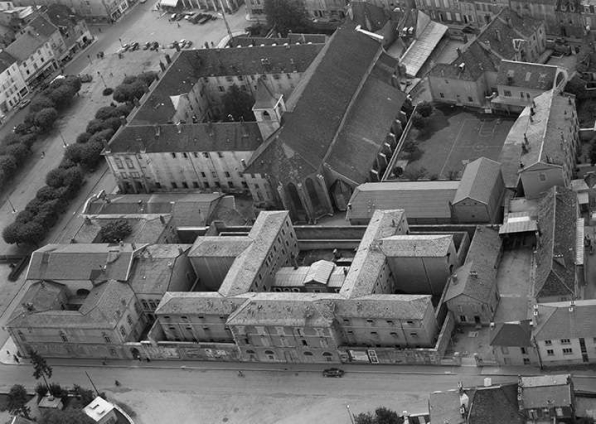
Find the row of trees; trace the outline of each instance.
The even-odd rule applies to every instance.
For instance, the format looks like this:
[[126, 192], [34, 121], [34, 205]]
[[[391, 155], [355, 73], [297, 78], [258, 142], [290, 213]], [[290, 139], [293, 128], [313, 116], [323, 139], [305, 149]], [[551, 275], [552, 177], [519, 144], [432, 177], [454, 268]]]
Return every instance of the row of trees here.
[[48, 133], [52, 128], [61, 110], [69, 106], [81, 87], [81, 83], [79, 77], [67, 77], [54, 82], [39, 95], [34, 98], [29, 108], [29, 114], [25, 117], [24, 121], [16, 126], [14, 133], [4, 138], [0, 144], [0, 185], [7, 183], [14, 175], [17, 169], [22, 166], [31, 154], [31, 148], [38, 136]]
[[[4, 228], [2, 235], [5, 242], [11, 244], [27, 244], [36, 246], [44, 240], [50, 230], [57, 222], [61, 214], [67, 209], [70, 202], [78, 193], [83, 183], [85, 173], [94, 170], [102, 158], [101, 152], [132, 110], [136, 94], [132, 97], [120, 98], [124, 102], [119, 105], [113, 103], [109, 106], [98, 109], [94, 118], [88, 124], [85, 131], [77, 136], [76, 143], [70, 144], [65, 150], [64, 156], [58, 167], [50, 171], [46, 176], [46, 185], [38, 191], [35, 198], [30, 201], [23, 211], [18, 214], [14, 222]], [[135, 76], [126, 77], [121, 85], [117, 87], [114, 94], [123, 86], [127, 86], [138, 83], [143, 84], [145, 90], [156, 77], [156, 73], [148, 72]], [[38, 103], [47, 101], [42, 99], [31, 104], [35, 111], [40, 107]], [[32, 136], [26, 132], [18, 137]], [[70, 81], [67, 78], [59, 81]], [[66, 82], [56, 88], [62, 87]], [[0, 167], [2, 162], [0, 155]]]
[[375, 410], [374, 414], [369, 412], [367, 413], [362, 413], [355, 416], [355, 424], [400, 424], [404, 423], [404, 419], [398, 416], [396, 412], [384, 407], [380, 407]]

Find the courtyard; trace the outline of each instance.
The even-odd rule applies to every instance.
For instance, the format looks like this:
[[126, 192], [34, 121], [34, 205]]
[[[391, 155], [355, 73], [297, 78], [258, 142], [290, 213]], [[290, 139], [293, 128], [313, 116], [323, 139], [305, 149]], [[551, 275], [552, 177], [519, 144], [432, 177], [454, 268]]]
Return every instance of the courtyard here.
[[514, 118], [477, 113], [460, 107], [444, 105], [437, 105], [430, 117], [428, 128], [423, 130], [411, 129], [406, 139], [406, 143], [413, 141], [422, 152], [420, 158], [408, 163], [405, 170], [411, 172], [425, 168], [427, 176], [433, 179], [458, 179], [466, 164], [481, 157], [498, 160], [504, 142], [515, 120]]

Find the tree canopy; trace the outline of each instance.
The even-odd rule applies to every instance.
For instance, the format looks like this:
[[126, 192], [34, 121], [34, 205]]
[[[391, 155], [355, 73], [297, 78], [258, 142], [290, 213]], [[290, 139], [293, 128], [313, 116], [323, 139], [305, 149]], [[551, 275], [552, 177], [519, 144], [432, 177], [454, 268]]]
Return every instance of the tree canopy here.
[[374, 414], [370, 413], [362, 413], [355, 416], [355, 424], [403, 424], [404, 421], [396, 412], [384, 407], [380, 407], [376, 409]]
[[308, 19], [306, 10], [302, 2], [295, 0], [265, 0], [264, 5], [264, 12], [267, 17], [267, 24], [272, 27], [284, 37], [290, 32], [300, 33], [305, 32], [309, 32], [310, 28], [310, 24]]
[[29, 419], [30, 408], [26, 406], [27, 402], [29, 401], [29, 397], [24, 386], [16, 384], [11, 387], [8, 396], [8, 409], [11, 413], [22, 416]]
[[119, 219], [102, 226], [99, 232], [99, 237], [102, 243], [117, 243], [121, 241], [125, 238], [132, 233], [132, 228], [128, 222], [124, 219]]
[[33, 375], [36, 380], [43, 378], [44, 381], [49, 388], [48, 383], [46, 378], [51, 378], [53, 372], [52, 367], [48, 365], [46, 360], [35, 350], [31, 350], [29, 353], [30, 357], [30, 361], [34, 367], [34, 371]]
[[224, 108], [224, 119], [228, 121], [255, 121], [255, 117], [252, 108], [254, 101], [251, 95], [244, 91], [240, 90], [238, 86], [234, 84], [228, 90], [222, 97]]
[[95, 421], [84, 413], [82, 410], [72, 409], [67, 409], [63, 410], [49, 410], [43, 414], [38, 424], [95, 424]]

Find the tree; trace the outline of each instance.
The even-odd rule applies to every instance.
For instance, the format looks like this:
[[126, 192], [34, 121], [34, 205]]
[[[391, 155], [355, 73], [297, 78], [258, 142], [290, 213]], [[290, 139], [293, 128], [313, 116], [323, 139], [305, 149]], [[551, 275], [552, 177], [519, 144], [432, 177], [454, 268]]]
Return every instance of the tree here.
[[7, 177], [9, 177], [16, 171], [17, 167], [17, 163], [14, 157], [10, 155], [2, 155], [4, 156], [0, 156], [0, 172], [1, 172]]
[[[74, 163], [77, 164], [81, 163], [84, 148], [85, 144], [75, 144], [77, 143], [68, 145], [64, 153], [64, 159], [65, 159]], [[49, 182], [48, 185], [52, 185]], [[47, 178], [46, 181], [47, 183]]]
[[58, 117], [58, 113], [56, 109], [52, 107], [48, 108], [45, 108], [36, 113], [35, 118], [35, 125], [40, 128], [41, 132], [45, 132], [52, 128], [54, 123]]
[[19, 240], [19, 235], [21, 224], [15, 221], [7, 226], [3, 229], [2, 236], [4, 240], [7, 244], [18, 244], [20, 239]]
[[133, 97], [130, 101], [134, 100], [136, 97], [136, 99], [140, 99], [148, 90], [148, 86], [144, 81], [139, 79], [130, 85], [130, 92], [132, 97]]
[[45, 201], [56, 200], [61, 198], [63, 193], [59, 188], [51, 187], [47, 185], [42, 187], [37, 191], [36, 198], [41, 199], [39, 200]]
[[284, 37], [291, 31], [299, 33], [304, 32], [309, 32], [310, 28], [306, 10], [302, 2], [295, 0], [265, 0], [264, 5], [264, 12], [267, 17], [267, 23]]
[[49, 108], [55, 108], [55, 104], [51, 99], [47, 97], [42, 95], [43, 96], [38, 96], [33, 99], [31, 103], [29, 108], [30, 114], [34, 114], [44, 109]]
[[76, 76], [68, 76], [64, 81], [65, 84], [69, 85], [73, 89], [75, 93], [79, 92], [82, 87], [82, 82], [80, 78]]
[[91, 136], [92, 135], [86, 132], [82, 132], [84, 133], [79, 134], [76, 139], [76, 143], [83, 144], [87, 142], [90, 138]]
[[[56, 168], [49, 171], [46, 175], [46, 182], [47, 186], [54, 188], [59, 188], [65, 186], [64, 182], [65, 170], [61, 168]], [[75, 145], [70, 145], [69, 148], [72, 146], [77, 146]]]
[[46, 235], [46, 228], [39, 224], [35, 222], [24, 223], [20, 228], [19, 235], [19, 243], [29, 244], [34, 246], [38, 246], [42, 242]]
[[577, 75], [572, 78], [572, 79], [568, 81], [564, 89], [564, 91], [575, 95], [577, 99], [585, 98], [587, 90], [586, 82]]
[[8, 396], [8, 410], [13, 414], [22, 416], [29, 419], [30, 408], [26, 405], [29, 400], [29, 397], [25, 389], [22, 385], [16, 384], [11, 387]]
[[96, 119], [92, 119], [94, 120], [89, 121], [87, 126], [86, 128], [86, 132], [92, 135], [107, 128], [103, 120]]
[[254, 100], [250, 94], [239, 89], [234, 83], [222, 97], [222, 101], [224, 106], [224, 114], [227, 121], [230, 114], [234, 121], [238, 121], [242, 120], [247, 121], [256, 121], [255, 117], [252, 111], [252, 107], [254, 103]]
[[123, 240], [132, 233], [132, 228], [128, 222], [124, 219], [118, 219], [107, 224], [101, 227], [99, 234], [100, 241], [103, 243], [117, 243]]
[[75, 395], [80, 398], [81, 402], [83, 405], [87, 405], [92, 402], [95, 398], [93, 391], [84, 388], [80, 386], [75, 384], [73, 388], [75, 390], [73, 390]]
[[84, 413], [82, 410], [76, 409], [67, 409], [63, 410], [49, 410], [46, 412], [44, 412], [40, 420], [39, 419], [39, 424], [95, 424], [95, 421]]
[[84, 144], [81, 154], [81, 165], [85, 166], [91, 169], [95, 167], [102, 158], [101, 153], [103, 150], [103, 143], [97, 142], [89, 142]]
[[46, 360], [35, 350], [30, 350], [29, 353], [30, 357], [30, 361], [33, 365], [34, 369], [33, 375], [36, 380], [43, 379], [49, 391], [49, 387], [47, 379], [51, 378], [52, 374], [52, 367], [48, 365]]
[[[97, 132], [90, 137], [89, 142], [100, 142], [103, 146], [104, 141], [107, 142], [109, 141], [115, 132], [112, 128], [108, 128], [101, 131]], [[111, 122], [107, 122], [113, 120], [115, 120], [114, 119], [118, 121], [118, 126], [121, 124], [119, 118], [110, 118], [108, 121], [105, 121], [107, 126]], [[114, 125], [113, 121], [110, 125]]]
[[23, 143], [18, 143], [20, 144], [15, 144], [8, 146], [4, 149], [3, 148], [3, 153], [14, 157], [17, 163], [22, 163], [31, 153], [29, 147]]
[[426, 118], [419, 114], [420, 113], [416, 113], [411, 117], [413, 127], [421, 131], [427, 128], [429, 118]]
[[57, 108], [63, 108], [69, 105], [73, 98], [76, 93], [74, 87], [68, 84], [64, 84], [49, 93], [48, 94], [48, 98], [54, 102]]
[[396, 412], [384, 407], [380, 407], [376, 409], [374, 414], [370, 413], [362, 413], [355, 416], [355, 424], [403, 424], [404, 421]]
[[434, 108], [433, 107], [431, 103], [427, 101], [423, 101], [417, 105], [416, 111], [423, 117], [428, 118], [432, 113]]
[[105, 120], [112, 117], [116, 116], [117, 118], [117, 111], [116, 107], [112, 106], [106, 106], [98, 109], [95, 115], [95, 119], [101, 120]]
[[147, 86], [150, 86], [155, 79], [157, 79], [157, 73], [154, 71], [147, 71], [137, 75], [138, 80], [140, 80], [144, 82]]
[[123, 84], [116, 87], [113, 94], [113, 98], [116, 102], [123, 103], [127, 102], [132, 101], [133, 96], [132, 95], [130, 87], [130, 84]]

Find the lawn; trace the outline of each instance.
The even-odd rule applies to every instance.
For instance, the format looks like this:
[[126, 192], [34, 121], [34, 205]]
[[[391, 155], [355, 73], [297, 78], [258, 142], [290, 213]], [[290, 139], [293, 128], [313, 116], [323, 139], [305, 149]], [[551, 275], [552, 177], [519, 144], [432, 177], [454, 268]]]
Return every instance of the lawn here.
[[[479, 113], [461, 108], [441, 105], [436, 107], [430, 118], [428, 126], [422, 130], [412, 129], [406, 139], [406, 143], [413, 143], [422, 151], [417, 160], [410, 161], [406, 168], [406, 172], [413, 172], [423, 168], [427, 171], [425, 177], [433, 179], [454, 179], [461, 175], [465, 164], [480, 157], [485, 157], [497, 161], [503, 145], [509, 131], [516, 119], [505, 117]], [[404, 155], [403, 151], [400, 156]]]

